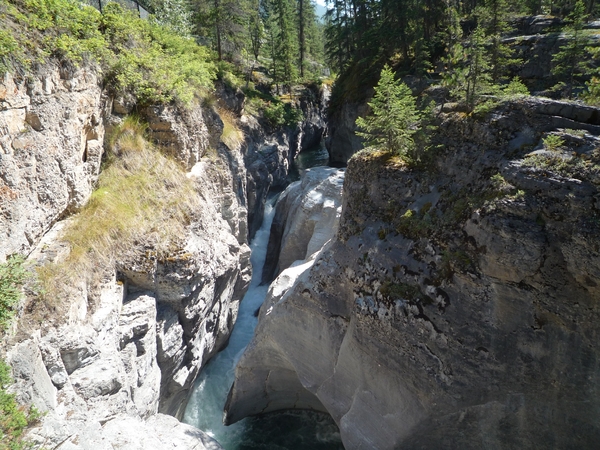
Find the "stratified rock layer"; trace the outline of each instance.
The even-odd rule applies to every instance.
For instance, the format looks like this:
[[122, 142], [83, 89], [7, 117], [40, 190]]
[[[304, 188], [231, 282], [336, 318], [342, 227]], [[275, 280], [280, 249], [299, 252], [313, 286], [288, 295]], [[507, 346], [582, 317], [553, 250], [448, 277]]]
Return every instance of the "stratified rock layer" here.
[[[236, 368], [236, 378], [226, 406], [226, 420], [233, 423], [245, 416], [283, 408], [326, 409], [338, 423], [345, 449], [534, 448], [595, 448], [600, 440], [600, 365], [597, 345], [600, 314], [600, 210], [598, 137], [579, 131], [555, 131], [556, 123], [568, 118], [572, 128], [588, 129], [594, 124], [547, 112], [569, 106], [526, 100], [505, 104], [478, 120], [455, 114], [443, 115], [436, 141], [443, 146], [434, 167], [410, 170], [385, 156], [357, 155], [349, 164], [344, 187], [344, 208], [338, 236], [312, 261], [282, 272], [262, 310], [255, 337]], [[552, 130], [565, 141], [562, 148], [547, 150], [540, 139]]]
[[[227, 149], [220, 141], [223, 124], [215, 111], [196, 106], [186, 110], [166, 106], [143, 109], [153, 139], [187, 168], [196, 190], [198, 210], [189, 215], [190, 223], [170, 254], [158, 256], [152, 247], [132, 248], [117, 257], [115, 266], [96, 266], [97, 278], [83, 272], [73, 286], [65, 286], [63, 299], [48, 298], [44, 317], [31, 317], [28, 310], [1, 355], [12, 365], [15, 385], [11, 387], [22, 404], [33, 404], [44, 413], [40, 423], [29, 432], [31, 440], [45, 448], [95, 449], [100, 448], [217, 448], [217, 444], [204, 434], [158, 413], [181, 417], [194, 380], [204, 363], [227, 343], [251, 275], [250, 250], [247, 244], [246, 173], [240, 148]], [[14, 252], [29, 253], [31, 263], [60, 262], [69, 254], [69, 246], [60, 240], [65, 221], [58, 221], [86, 204], [100, 169], [105, 129], [117, 125], [132, 107], [133, 99], [112, 100], [102, 91], [94, 68], [68, 69], [56, 63], [19, 84], [7, 74], [0, 87], [0, 261]], [[204, 155], [209, 147], [213, 149], [210, 158]]]
[[102, 94], [97, 74], [90, 68], [74, 69], [57, 65], [49, 65], [44, 72], [27, 80], [17, 80], [7, 73], [0, 84], [0, 262], [9, 254], [29, 252], [56, 221], [66, 213], [82, 206], [88, 199], [100, 169], [104, 135], [103, 117], [108, 100]]

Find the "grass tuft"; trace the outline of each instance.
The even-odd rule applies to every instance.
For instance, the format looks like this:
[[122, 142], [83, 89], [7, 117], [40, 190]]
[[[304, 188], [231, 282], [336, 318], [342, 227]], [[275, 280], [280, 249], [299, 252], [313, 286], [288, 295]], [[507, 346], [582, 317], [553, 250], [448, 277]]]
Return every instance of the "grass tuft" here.
[[243, 135], [242, 131], [238, 128], [237, 124], [237, 120], [232, 112], [226, 109], [220, 108], [218, 112], [223, 122], [223, 131], [221, 137], [222, 142], [226, 145], [231, 149], [235, 149], [239, 147], [243, 140]]
[[197, 197], [192, 180], [188, 179], [183, 168], [175, 161], [162, 154], [143, 137], [144, 124], [133, 118], [127, 120], [115, 131], [111, 140], [111, 159], [99, 178], [98, 185], [87, 205], [77, 214], [66, 228], [63, 239], [70, 245], [71, 252], [63, 262], [49, 264], [38, 269], [39, 282], [45, 299], [60, 298], [65, 292], [62, 287], [71, 285], [84, 274], [97, 275], [98, 267], [111, 267], [118, 262], [133, 259], [150, 249], [160, 257], [164, 257], [178, 248], [178, 243], [184, 235], [198, 204]]

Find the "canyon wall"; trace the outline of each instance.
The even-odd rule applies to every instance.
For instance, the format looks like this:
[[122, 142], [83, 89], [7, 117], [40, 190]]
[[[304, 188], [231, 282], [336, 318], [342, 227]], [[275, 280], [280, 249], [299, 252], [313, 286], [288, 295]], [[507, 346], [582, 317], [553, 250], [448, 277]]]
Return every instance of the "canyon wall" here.
[[[223, 124], [215, 111], [197, 106], [185, 109], [167, 105], [147, 108], [140, 113], [148, 124], [149, 137], [187, 168], [198, 195], [198, 210], [193, 212], [186, 236], [181, 236], [178, 250], [159, 258], [151, 248], [135, 249], [119, 257], [115, 266], [95, 268], [102, 276], [92, 282], [85, 272], [62, 299], [30, 299], [11, 335], [5, 340], [6, 358], [13, 368], [14, 390], [21, 404], [34, 404], [43, 414], [41, 422], [28, 433], [31, 440], [45, 448], [162, 448], [174, 442], [186, 448], [218, 448], [217, 444], [201, 432], [159, 413], [181, 417], [193, 382], [204, 363], [226, 343], [236, 319], [238, 307], [251, 277], [250, 252], [247, 242], [246, 175], [243, 156], [239, 148], [230, 149], [219, 142]], [[70, 251], [60, 239], [69, 217], [87, 202], [100, 172], [106, 134], [135, 108], [131, 99], [111, 98], [101, 87], [94, 67], [75, 68], [54, 62], [25, 80], [6, 76], [0, 86], [0, 144], [0, 208], [0, 256], [2, 260], [13, 253], [30, 254], [29, 263], [60, 262]]]
[[[304, 408], [328, 411], [339, 425], [345, 448], [410, 449], [467, 448], [595, 448], [600, 438], [599, 397], [600, 357], [596, 344], [600, 311], [599, 269], [600, 195], [599, 110], [562, 102], [527, 99], [504, 103], [483, 116], [468, 117], [456, 111], [442, 114], [433, 144], [438, 146], [436, 157], [412, 169], [387, 155], [359, 154], [349, 161], [344, 187], [344, 201], [339, 233], [311, 260], [283, 272], [273, 284], [261, 312], [256, 334], [240, 361], [226, 407], [226, 420], [232, 423], [246, 416], [285, 408]], [[543, 141], [549, 133], [561, 139], [561, 146], [550, 148]]]
[[231, 149], [220, 140], [225, 125], [214, 107], [181, 107], [173, 104], [140, 107], [130, 95], [114, 97], [103, 89], [95, 66], [74, 67], [54, 60], [26, 79], [6, 75], [0, 87], [0, 262], [15, 253], [28, 254], [31, 267], [65, 260], [71, 248], [61, 239], [72, 215], [88, 202], [99, 176], [109, 136], [129, 114], [136, 112], [147, 125], [147, 136], [185, 169], [194, 186], [197, 203], [184, 234], [168, 255], [157, 254], [150, 241], [119, 255], [113, 265], [98, 261], [93, 269], [97, 276], [82, 272], [75, 283], [64, 287], [62, 298], [29, 297], [19, 312], [19, 320], [5, 338], [3, 356], [12, 366], [15, 385], [11, 387], [21, 404], [34, 404], [44, 416], [27, 434], [36, 447], [80, 449], [221, 448], [202, 432], [177, 421], [182, 415], [194, 380], [205, 363], [226, 344], [236, 319], [239, 305], [251, 277], [249, 238], [260, 225], [264, 201], [270, 188], [285, 188], [294, 155], [319, 141], [326, 129], [322, 114], [327, 97], [326, 91], [307, 90], [300, 100], [305, 119], [293, 127], [273, 130], [244, 112], [244, 96], [217, 83], [218, 107], [228, 109], [243, 130], [242, 141]]

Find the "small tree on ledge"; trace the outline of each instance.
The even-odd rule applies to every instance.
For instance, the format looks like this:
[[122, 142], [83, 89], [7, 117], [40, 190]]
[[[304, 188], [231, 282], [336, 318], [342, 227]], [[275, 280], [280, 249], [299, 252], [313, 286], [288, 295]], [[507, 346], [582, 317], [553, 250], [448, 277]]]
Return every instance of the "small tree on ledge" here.
[[410, 89], [405, 83], [394, 79], [394, 71], [386, 64], [382, 70], [372, 101], [368, 103], [371, 109], [370, 113], [364, 117], [359, 117], [356, 121], [356, 125], [363, 131], [357, 131], [357, 135], [365, 139], [365, 148], [369, 149], [387, 151], [399, 156], [410, 159], [415, 146], [413, 136], [418, 130], [417, 126], [421, 117]]

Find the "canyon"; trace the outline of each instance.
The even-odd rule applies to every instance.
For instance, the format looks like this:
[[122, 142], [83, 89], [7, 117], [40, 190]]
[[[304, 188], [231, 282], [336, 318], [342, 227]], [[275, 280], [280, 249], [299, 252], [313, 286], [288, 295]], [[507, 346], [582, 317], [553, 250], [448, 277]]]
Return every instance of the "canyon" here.
[[[497, 103], [489, 112], [467, 116], [453, 103], [438, 111], [438, 129], [432, 140], [433, 157], [414, 169], [387, 155], [357, 152], [361, 143], [353, 137], [354, 117], [361, 108], [352, 106], [327, 125], [324, 110], [329, 92], [306, 88], [301, 103], [305, 120], [293, 129], [276, 131], [264, 129], [253, 116], [244, 114], [244, 96], [221, 85], [216, 94], [226, 108], [237, 113], [244, 138], [236, 147], [222, 143], [224, 124], [216, 107], [150, 106], [137, 111], [148, 124], [149, 136], [185, 168], [199, 200], [177, 250], [158, 258], [152, 248], [132, 249], [109, 266], [98, 263], [99, 278], [80, 277], [65, 298], [41, 306], [25, 302], [4, 346], [16, 383], [12, 388], [21, 404], [34, 404], [44, 415], [27, 435], [38, 447], [72, 449], [221, 448], [217, 441], [180, 421], [194, 381], [208, 360], [227, 344], [251, 276], [249, 241], [260, 227], [267, 193], [282, 189], [272, 227], [263, 282], [273, 281], [260, 312], [256, 334], [239, 362], [224, 416], [229, 424], [247, 416], [288, 409], [312, 409], [330, 414], [338, 425], [345, 448], [592, 448], [600, 440], [598, 339], [599, 217], [600, 110], [574, 103], [526, 97]], [[54, 62], [25, 81], [6, 75], [0, 87], [0, 234], [0, 260], [14, 253], [28, 254], [32, 265], [64, 259], [70, 250], [60, 239], [63, 228], [89, 199], [101, 170], [107, 136], [136, 108], [133, 102], [104, 92], [92, 67], [75, 68]], [[341, 152], [332, 159], [348, 163], [347, 169], [323, 168], [307, 170], [300, 181], [288, 185], [293, 157], [319, 142], [329, 124]], [[560, 149], [548, 150], [543, 143], [548, 136], [558, 136], [564, 143]]]
[[[82, 273], [61, 298], [29, 296], [7, 338], [5, 356], [16, 384], [11, 387], [21, 404], [34, 404], [43, 417], [28, 433], [29, 439], [38, 446], [69, 448], [162, 448], [172, 442], [183, 448], [221, 448], [210, 437], [173, 419], [182, 417], [193, 382], [204, 364], [226, 345], [251, 276], [249, 239], [260, 225], [265, 197], [270, 188], [285, 185], [293, 156], [323, 135], [322, 102], [326, 100], [313, 93], [304, 105], [306, 122], [293, 130], [268, 133], [251, 117], [242, 118], [245, 141], [230, 149], [220, 139], [224, 125], [215, 107], [150, 106], [139, 110], [132, 99], [112, 96], [102, 87], [94, 67], [75, 67], [54, 61], [26, 80], [6, 74], [0, 87], [0, 115], [2, 155], [0, 167], [1, 191], [0, 260], [16, 253], [28, 254], [31, 267], [63, 261], [71, 250], [61, 238], [71, 219], [89, 200], [100, 173], [108, 136], [135, 110], [147, 122], [149, 138], [177, 160], [193, 183], [198, 202], [185, 234], [170, 254], [160, 255], [149, 242], [121, 253], [113, 265], [99, 260], [93, 269], [99, 276]], [[244, 97], [221, 89], [222, 106], [241, 111]]]

